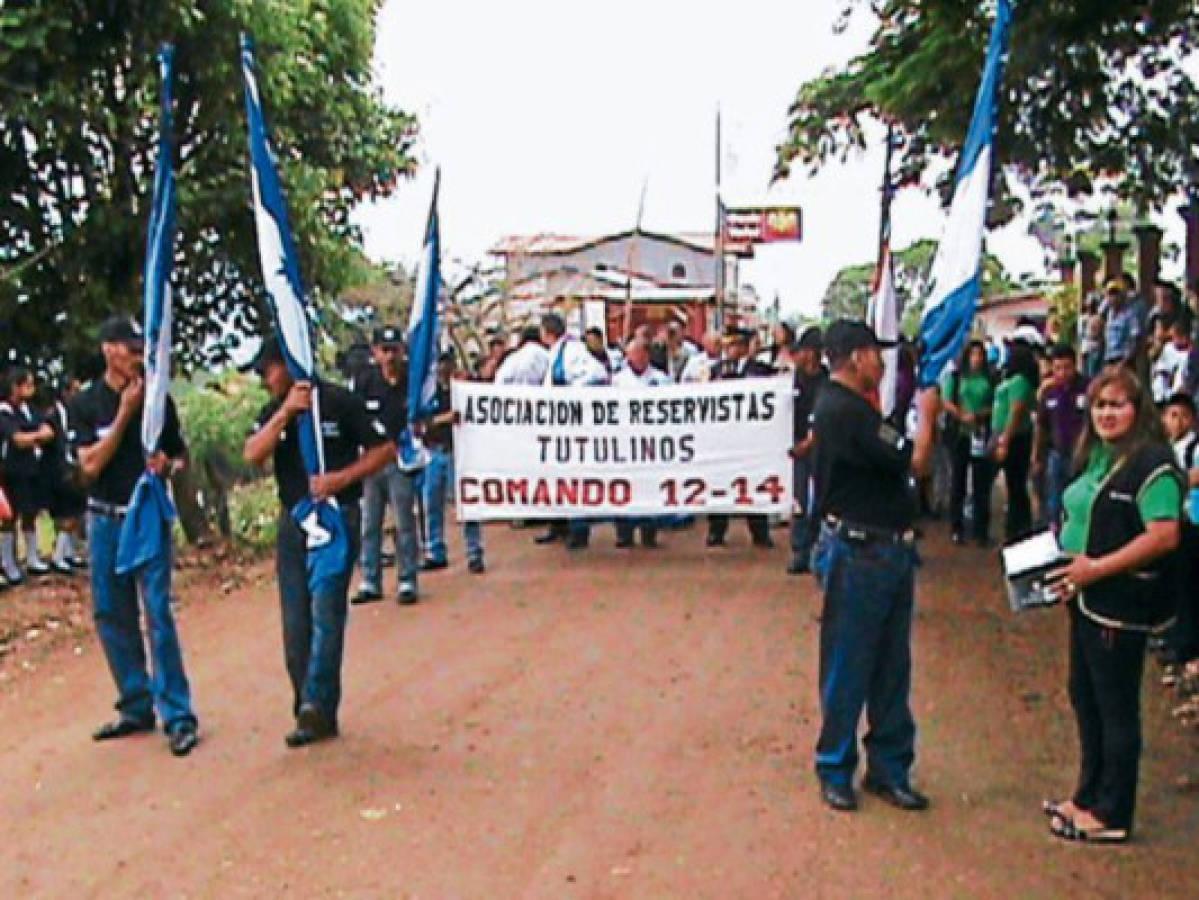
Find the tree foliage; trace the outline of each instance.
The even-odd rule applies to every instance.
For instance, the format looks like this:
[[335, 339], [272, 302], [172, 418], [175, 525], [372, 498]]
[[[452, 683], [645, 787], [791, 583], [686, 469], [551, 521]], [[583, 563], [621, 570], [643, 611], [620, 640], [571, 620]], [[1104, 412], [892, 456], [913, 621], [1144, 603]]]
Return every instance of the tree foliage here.
[[360, 236], [349, 217], [358, 200], [386, 196], [415, 166], [410, 152], [416, 133], [415, 118], [384, 103], [370, 80], [377, 0], [17, 0], [0, 7], [0, 322], [0, 345], [34, 358], [78, 358], [93, 341], [95, 324], [114, 311], [133, 313], [140, 309], [140, 286], [158, 123], [159, 76], [154, 51], [167, 40], [176, 46], [175, 111], [179, 208], [174, 282], [177, 356], [187, 368], [225, 362], [241, 336], [261, 329], [265, 313], [249, 195], [246, 130], [237, 36], [244, 30], [256, 37], [259, 80], [288, 198], [305, 284], [318, 297], [339, 292], [361, 268]]
[[[893, 268], [898, 308], [901, 318], [901, 331], [910, 335], [915, 333], [923, 307], [923, 302], [930, 288], [929, 278], [938, 243], [930, 238], [914, 242], [909, 247], [892, 253]], [[840, 318], [863, 320], [872, 291], [876, 268], [875, 262], [843, 267], [830, 283], [822, 300], [822, 315], [825, 322]], [[1007, 272], [996, 256], [987, 253], [983, 266], [982, 286], [984, 296], [1005, 293], [1014, 287]]]
[[[996, 141], [998, 159], [1011, 175], [1027, 183], [1062, 182], [1074, 190], [1089, 190], [1093, 178], [1117, 176], [1121, 193], [1143, 207], [1158, 207], [1186, 180], [1199, 143], [1199, 93], [1181, 62], [1192, 57], [1199, 35], [1199, 5], [1192, 0], [1055, 0], [1014, 2], [1009, 59], [1002, 87]], [[801, 86], [789, 113], [787, 138], [777, 149], [776, 177], [785, 177], [795, 163], [814, 171], [865, 146], [868, 120], [895, 123], [903, 138], [897, 157], [901, 183], [915, 183], [933, 160], [952, 158], [968, 130], [996, 0], [871, 0], [879, 21], [867, 52]], [[1003, 206], [1010, 196], [1002, 179], [993, 195], [993, 206]], [[845, 0], [844, 18], [856, 13], [864, 0]], [[999, 210], [994, 222], [1010, 217], [1011, 210]]]

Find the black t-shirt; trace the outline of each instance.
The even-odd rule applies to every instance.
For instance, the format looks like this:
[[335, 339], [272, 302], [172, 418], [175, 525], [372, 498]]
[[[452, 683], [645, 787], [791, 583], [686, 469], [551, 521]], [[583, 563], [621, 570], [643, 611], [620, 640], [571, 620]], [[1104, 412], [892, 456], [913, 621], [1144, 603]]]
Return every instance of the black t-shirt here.
[[854, 524], [897, 530], [909, 528], [915, 515], [915, 490], [910, 470], [913, 448], [912, 443], [883, 419], [867, 400], [831, 378], [820, 390], [814, 413], [816, 468], [819, 491], [818, 509], [821, 515], [832, 515]]
[[811, 428], [813, 411], [821, 388], [827, 377], [827, 372], [822, 369], [814, 375], [810, 375], [797, 368], [794, 373], [793, 388], [794, 414], [793, 425], [793, 436], [796, 443], [806, 438]]
[[[141, 428], [142, 410], [140, 406], [129, 419], [114, 455], [96, 479], [87, 485], [88, 497], [106, 503], [122, 506], [129, 502], [137, 481], [145, 469], [145, 458], [141, 442]], [[121, 397], [101, 376], [73, 398], [68, 415], [70, 443], [76, 448], [89, 446], [96, 443], [108, 434], [117, 415]], [[168, 394], [160, 448], [170, 458], [181, 458], [187, 452], [173, 400]]]
[[[336, 471], [354, 463], [361, 451], [385, 443], [388, 439], [383, 425], [368, 414], [362, 400], [342, 387], [319, 381], [318, 386], [325, 465], [326, 471]], [[297, 420], [293, 419], [284, 430], [274, 450], [274, 474], [281, 504], [288, 510], [309, 494], [309, 478], [302, 457], [296, 424]], [[362, 491], [360, 482], [355, 482], [337, 495], [338, 504], [348, 506], [357, 503]], [[283, 400], [272, 400], [261, 411], [251, 431], [256, 432], [279, 410]]]
[[382, 423], [387, 435], [393, 442], [397, 440], [407, 424], [407, 387], [406, 366], [399, 367], [396, 384], [389, 383], [378, 366], [372, 366], [355, 377], [352, 387], [354, 394], [363, 400], [367, 413]]
[[17, 446], [14, 439], [17, 434], [37, 431], [43, 421], [26, 403], [15, 407], [6, 401], [0, 405], [0, 459], [3, 463], [3, 469], [9, 478], [28, 478], [37, 474], [44, 450], [39, 446], [34, 446], [22, 448]]

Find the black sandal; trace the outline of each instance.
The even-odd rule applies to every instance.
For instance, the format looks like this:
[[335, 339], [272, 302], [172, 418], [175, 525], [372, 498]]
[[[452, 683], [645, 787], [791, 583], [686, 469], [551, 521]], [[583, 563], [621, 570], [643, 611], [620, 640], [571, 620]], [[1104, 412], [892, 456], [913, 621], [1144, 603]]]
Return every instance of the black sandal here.
[[1126, 843], [1129, 839], [1129, 830], [1102, 826], [1084, 829], [1079, 827], [1072, 819], [1059, 815], [1052, 818], [1049, 827], [1051, 834], [1063, 840], [1100, 844], [1111, 844]]

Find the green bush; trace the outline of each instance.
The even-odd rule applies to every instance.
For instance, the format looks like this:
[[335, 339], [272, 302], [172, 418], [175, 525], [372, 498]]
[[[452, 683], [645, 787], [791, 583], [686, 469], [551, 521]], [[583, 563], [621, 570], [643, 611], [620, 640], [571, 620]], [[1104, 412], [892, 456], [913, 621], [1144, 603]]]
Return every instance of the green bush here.
[[237, 480], [252, 477], [253, 473], [242, 461], [242, 447], [255, 419], [268, 398], [257, 377], [230, 370], [211, 380], [186, 386], [178, 392], [178, 405], [182, 427], [194, 462], [202, 479], [206, 471], [205, 463], [216, 466]]
[[265, 478], [237, 486], [231, 491], [229, 500], [230, 516], [234, 539], [241, 544], [257, 550], [268, 550], [274, 546], [277, 532], [277, 519], [280, 507], [273, 478]]

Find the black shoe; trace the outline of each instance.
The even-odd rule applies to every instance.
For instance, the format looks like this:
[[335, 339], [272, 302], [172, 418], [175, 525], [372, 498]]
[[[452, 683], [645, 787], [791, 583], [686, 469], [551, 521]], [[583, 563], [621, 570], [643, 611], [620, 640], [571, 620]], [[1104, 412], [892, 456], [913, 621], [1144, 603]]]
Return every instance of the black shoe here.
[[24, 576], [19, 574], [15, 575], [6, 575], [6, 579], [9, 586], [14, 587], [19, 586], [25, 582]]
[[766, 535], [757, 536], [752, 539], [752, 545], [755, 547], [765, 549], [772, 549], [776, 546], [773, 540], [767, 533]]
[[422, 571], [434, 571], [448, 568], [449, 565], [448, 560], [436, 560], [428, 558], [422, 562], [420, 567]]
[[103, 724], [93, 732], [92, 739], [97, 742], [120, 738], [135, 734], [154, 731], [155, 723], [153, 718], [142, 720], [131, 719], [122, 717], [114, 721]]
[[634, 540], [630, 537], [621, 537], [616, 540], [615, 547], [619, 549], [628, 549], [634, 547]]
[[335, 724], [330, 724], [316, 706], [310, 703], [305, 703], [300, 706], [296, 721], [296, 728], [285, 737], [285, 742], [288, 747], [294, 749], [337, 736], [338, 730]]
[[656, 537], [642, 537], [642, 547], [646, 549], [659, 549], [660, 545], [657, 541]]
[[930, 803], [926, 796], [905, 785], [888, 784], [867, 773], [862, 782], [862, 789], [878, 797], [900, 809], [908, 811], [921, 811], [927, 809]]
[[589, 544], [589, 537], [585, 536], [579, 536], [571, 535], [566, 538], [564, 547], [570, 551], [574, 551], [586, 549]]
[[534, 538], [534, 543], [540, 545], [545, 545], [557, 542], [562, 539], [562, 535], [556, 532], [551, 531]]
[[483, 574], [486, 569], [484, 561], [482, 557], [472, 557], [468, 562], [468, 571], [472, 574]]
[[37, 577], [41, 577], [49, 575], [52, 572], [51, 567], [43, 563], [35, 564], [27, 563], [26, 568], [28, 574]]
[[362, 585], [352, 599], [351, 603], [357, 605], [378, 601], [382, 599], [382, 594], [379, 590], [366, 585]]
[[82, 557], [71, 557], [68, 561], [71, 566], [77, 569], [83, 570], [88, 568], [89, 564], [87, 559]]
[[724, 547], [727, 545], [723, 535], [717, 535], [709, 533], [706, 538], [705, 542], [705, 546], [709, 548]]
[[951, 540], [954, 545], [961, 546], [965, 544], [965, 537], [963, 533], [960, 529], [954, 529], [951, 533]]
[[835, 811], [844, 812], [856, 811], [858, 807], [857, 797], [852, 786], [847, 784], [842, 785], [828, 781], [821, 781], [820, 787], [821, 797], [825, 804]]
[[397, 597], [397, 602], [403, 605], [412, 605], [418, 602], [418, 590], [416, 584], [411, 581], [401, 581], [398, 588]]
[[75, 568], [66, 562], [52, 561], [50, 565], [51, 568], [54, 573], [67, 576], [73, 576], [76, 572]]
[[809, 563], [805, 560], [798, 557], [793, 557], [786, 569], [786, 574], [796, 576], [807, 574], [811, 571]]
[[171, 753], [178, 758], [188, 755], [198, 744], [198, 733], [194, 724], [188, 722], [179, 725], [170, 730], [168, 737], [168, 743]]

